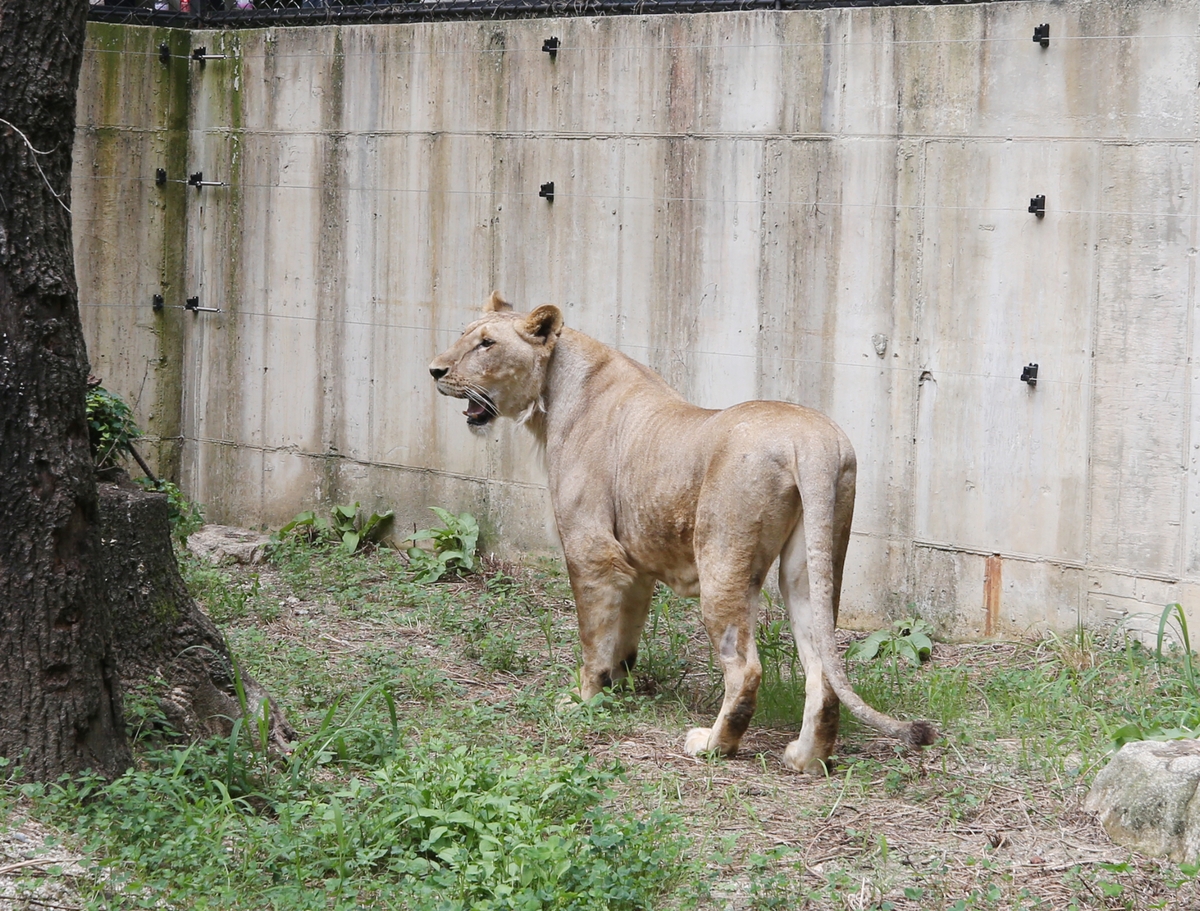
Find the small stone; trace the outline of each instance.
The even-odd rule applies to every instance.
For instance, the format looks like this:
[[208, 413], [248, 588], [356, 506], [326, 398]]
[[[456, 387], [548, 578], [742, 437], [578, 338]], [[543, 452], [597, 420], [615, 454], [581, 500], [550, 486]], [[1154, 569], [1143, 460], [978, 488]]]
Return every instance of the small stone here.
[[1196, 793], [1200, 780], [1200, 741], [1199, 740], [1137, 741], [1125, 744], [1096, 777], [1084, 804], [1085, 810], [1096, 815], [1111, 839], [1116, 843], [1147, 855], [1168, 857], [1176, 863], [1191, 862], [1200, 856], [1200, 796]]
[[270, 536], [239, 528], [216, 525], [206, 525], [188, 537], [187, 547], [190, 552], [217, 565], [231, 563], [255, 565], [264, 561]]

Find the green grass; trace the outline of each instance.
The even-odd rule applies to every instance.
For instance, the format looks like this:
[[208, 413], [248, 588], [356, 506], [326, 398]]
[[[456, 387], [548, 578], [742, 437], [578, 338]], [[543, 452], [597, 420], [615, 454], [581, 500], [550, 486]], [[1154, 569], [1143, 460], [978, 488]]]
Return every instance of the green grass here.
[[[121, 907], [260, 908], [282, 909], [375, 908], [594, 908], [629, 909], [646, 907], [680, 880], [685, 842], [669, 814], [651, 812], [643, 818], [611, 812], [602, 803], [615, 772], [567, 754], [533, 755], [436, 739], [408, 748], [398, 746], [398, 727], [385, 737], [357, 736], [337, 727], [307, 741], [292, 760], [274, 767], [241, 750], [214, 750], [199, 746], [145, 754], [140, 768], [107, 787], [96, 781], [67, 782], [36, 793], [55, 821], [68, 830], [85, 831], [107, 850], [106, 864], [114, 876], [104, 891], [121, 890]], [[91, 907], [105, 907], [104, 892], [92, 896]]]
[[131, 700], [140, 739], [138, 768], [107, 788], [92, 780], [0, 788], [0, 809], [53, 826], [90, 872], [76, 881], [77, 907], [215, 909], [783, 908], [963, 911], [968, 909], [1200, 907], [1200, 894], [1188, 869], [1115, 850], [1077, 807], [1122, 725], [1164, 730], [1198, 714], [1181, 653], [1158, 656], [1131, 639], [1090, 633], [1029, 643], [937, 646], [921, 667], [882, 658], [848, 665], [854, 685], [869, 702], [892, 714], [933, 719], [945, 736], [927, 752], [909, 754], [843, 715], [837, 764], [827, 780], [784, 771], [777, 757], [799, 728], [804, 684], [781, 605], [764, 602], [758, 643], [765, 670], [759, 708], [739, 759], [695, 761], [682, 754], [682, 732], [712, 719], [722, 688], [694, 602], [657, 591], [632, 684], [565, 711], [560, 704], [579, 662], [574, 610], [565, 576], [553, 561], [526, 566], [492, 564], [466, 580], [415, 585], [402, 558], [388, 551], [354, 555], [287, 542], [263, 567], [214, 569], [184, 557], [187, 582], [224, 630], [238, 659], [285, 707], [304, 739], [289, 756], [266, 754], [243, 728], [234, 740], [183, 747], [153, 739], [155, 706], [145, 693]]

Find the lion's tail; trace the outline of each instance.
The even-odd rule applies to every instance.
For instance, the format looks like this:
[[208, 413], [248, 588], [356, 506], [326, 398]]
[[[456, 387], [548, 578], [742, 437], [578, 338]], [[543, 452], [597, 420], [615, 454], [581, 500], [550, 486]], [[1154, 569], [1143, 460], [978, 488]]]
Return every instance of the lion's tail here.
[[[848, 440], [838, 431], [838, 459], [840, 464], [834, 490], [828, 490], [825, 472], [804, 472], [799, 457], [794, 468], [803, 508], [803, 529], [793, 533], [802, 537], [785, 545], [779, 572], [797, 572], [786, 559], [789, 548], [796, 546], [803, 540], [807, 559], [808, 591], [810, 602], [808, 614], [811, 639], [818, 651], [825, 676], [837, 696], [857, 719], [885, 735], [916, 748], [934, 743], [938, 736], [936, 728], [927, 721], [902, 721], [877, 710], [865, 702], [852, 688], [836, 646], [835, 630], [837, 606], [853, 508], [856, 467], [855, 457]], [[800, 579], [781, 579], [783, 590], [802, 588]]]
[[832, 635], [830, 635], [828, 647], [821, 641], [822, 662], [826, 677], [841, 701], [858, 720], [880, 732], [911, 747], [921, 747], [931, 745], [937, 740], [938, 732], [934, 725], [924, 720], [902, 721], [877, 710], [864, 701], [853, 689], [846, 675], [844, 664], [837, 652]]

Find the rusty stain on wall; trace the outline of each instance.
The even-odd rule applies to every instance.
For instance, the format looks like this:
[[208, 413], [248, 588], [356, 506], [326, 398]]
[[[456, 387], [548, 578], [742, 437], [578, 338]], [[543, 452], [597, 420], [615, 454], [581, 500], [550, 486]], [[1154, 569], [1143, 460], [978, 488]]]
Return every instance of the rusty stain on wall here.
[[1002, 560], [1000, 554], [994, 554], [986, 558], [984, 574], [983, 597], [983, 605], [985, 618], [984, 629], [984, 636], [989, 638], [996, 635], [1001, 602], [1002, 584]]

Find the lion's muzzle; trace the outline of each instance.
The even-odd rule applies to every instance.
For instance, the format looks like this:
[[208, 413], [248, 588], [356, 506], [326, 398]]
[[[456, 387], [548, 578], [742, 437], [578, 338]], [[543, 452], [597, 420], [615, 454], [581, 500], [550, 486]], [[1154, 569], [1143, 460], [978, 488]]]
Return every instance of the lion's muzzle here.
[[440, 394], [450, 397], [468, 400], [467, 409], [462, 413], [466, 416], [468, 426], [474, 428], [483, 427], [498, 415], [498, 411], [490, 396], [482, 390], [476, 390], [468, 386], [461, 386], [446, 377], [450, 369], [430, 366], [430, 373], [436, 381], [436, 388]]

